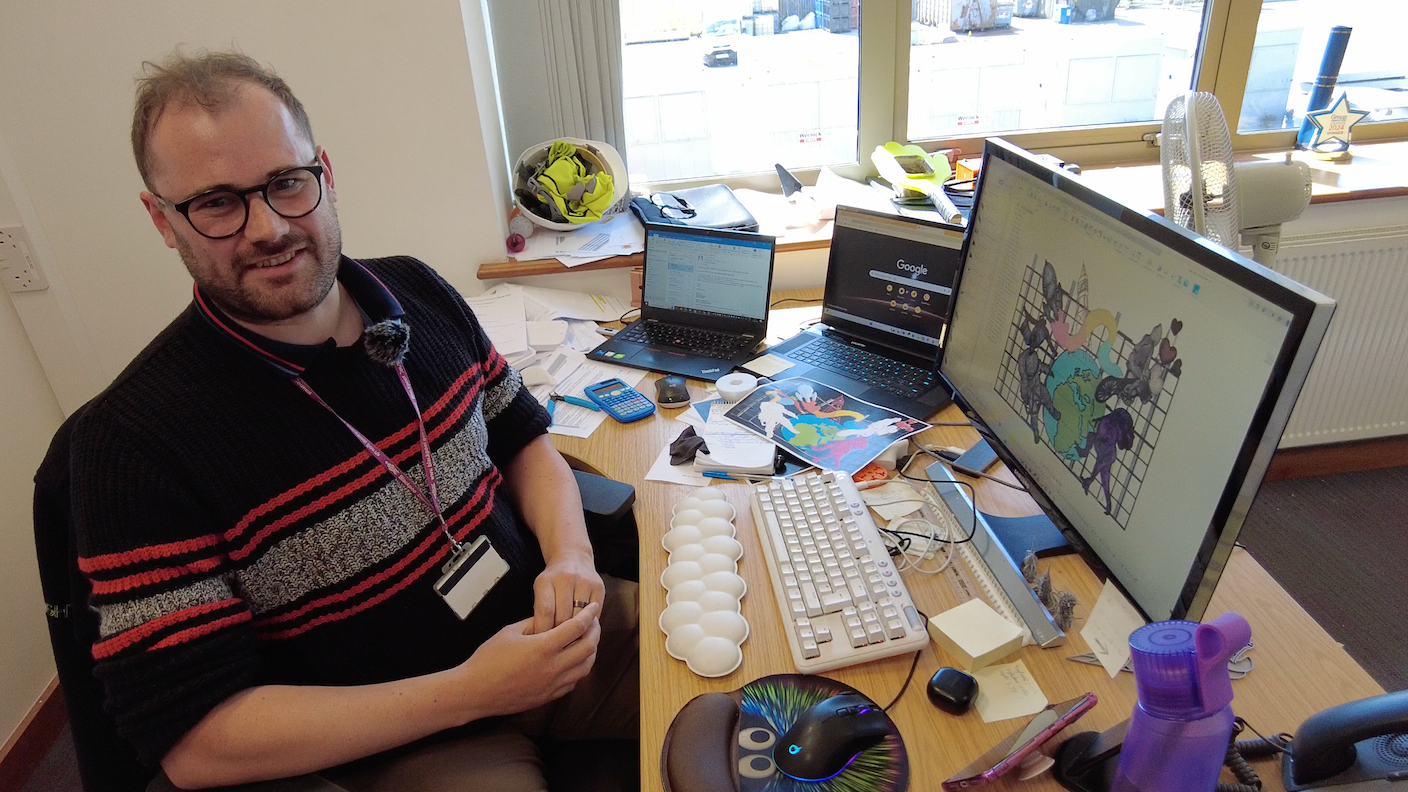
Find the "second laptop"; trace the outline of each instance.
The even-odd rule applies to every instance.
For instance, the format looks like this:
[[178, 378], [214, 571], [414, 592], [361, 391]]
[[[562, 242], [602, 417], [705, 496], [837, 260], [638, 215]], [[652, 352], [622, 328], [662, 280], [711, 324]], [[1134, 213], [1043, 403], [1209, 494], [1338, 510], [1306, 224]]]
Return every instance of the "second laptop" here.
[[774, 238], [753, 233], [646, 224], [641, 318], [590, 352], [588, 358], [715, 382], [739, 363], [752, 357], [764, 338], [776, 247]]
[[948, 404], [952, 397], [938, 375], [938, 364], [960, 262], [964, 228], [959, 226], [838, 206], [831, 243], [821, 321], [767, 352], [794, 364], [776, 377], [801, 376], [827, 384], [853, 396], [922, 420]]

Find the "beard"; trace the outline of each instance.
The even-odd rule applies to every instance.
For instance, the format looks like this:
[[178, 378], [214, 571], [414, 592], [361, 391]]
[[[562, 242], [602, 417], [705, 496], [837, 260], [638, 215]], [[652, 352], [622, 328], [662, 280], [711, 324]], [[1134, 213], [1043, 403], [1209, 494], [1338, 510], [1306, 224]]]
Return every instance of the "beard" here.
[[[330, 211], [318, 220], [312, 234], [298, 226], [291, 226], [288, 233], [275, 242], [258, 242], [228, 261], [217, 260], [208, 253], [199, 252], [181, 235], [176, 236], [176, 249], [191, 276], [203, 294], [233, 318], [252, 324], [270, 324], [282, 322], [312, 310], [326, 298], [335, 283], [341, 255], [340, 225], [335, 214]], [[253, 262], [276, 257], [301, 247], [312, 263], [280, 278], [254, 278]]]

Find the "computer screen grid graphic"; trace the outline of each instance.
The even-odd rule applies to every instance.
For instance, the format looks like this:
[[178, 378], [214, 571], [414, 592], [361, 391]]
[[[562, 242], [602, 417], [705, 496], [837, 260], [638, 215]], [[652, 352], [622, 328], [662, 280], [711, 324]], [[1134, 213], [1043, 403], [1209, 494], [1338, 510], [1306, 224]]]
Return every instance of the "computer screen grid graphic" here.
[[1174, 344], [1182, 323], [1177, 319], [1155, 325], [1137, 340], [1119, 330], [1119, 315], [1087, 305], [1089, 286], [1084, 266], [1068, 287], [1062, 284], [1052, 264], [1037, 257], [1027, 266], [994, 390], [1032, 428], [1033, 442], [1046, 446], [1120, 527], [1125, 530], [1144, 483], [1177, 388], [1183, 362]]

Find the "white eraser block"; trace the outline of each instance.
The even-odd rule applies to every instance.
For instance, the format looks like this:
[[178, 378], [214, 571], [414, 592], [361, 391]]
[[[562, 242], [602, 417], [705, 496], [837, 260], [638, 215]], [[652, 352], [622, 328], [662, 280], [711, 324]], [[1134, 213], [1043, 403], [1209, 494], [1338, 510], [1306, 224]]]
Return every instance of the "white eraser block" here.
[[1004, 618], [981, 599], [975, 599], [930, 618], [930, 623], [935, 629], [934, 639], [968, 672], [988, 666], [1022, 647], [1023, 633], [1021, 629]]
[[552, 351], [564, 343], [568, 329], [566, 321], [556, 320], [552, 321], [530, 321], [526, 323], [529, 347], [539, 352]]

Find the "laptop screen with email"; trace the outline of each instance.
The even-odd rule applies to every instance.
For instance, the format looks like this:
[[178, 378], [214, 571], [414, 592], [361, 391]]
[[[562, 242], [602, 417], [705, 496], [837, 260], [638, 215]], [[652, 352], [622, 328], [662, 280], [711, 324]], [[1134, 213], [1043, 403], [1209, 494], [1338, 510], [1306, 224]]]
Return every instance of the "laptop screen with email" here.
[[774, 245], [770, 237], [748, 239], [722, 234], [702, 234], [697, 231], [674, 231], [649, 227], [647, 231], [643, 308], [682, 312], [704, 318], [744, 318], [758, 322], [766, 321]]

